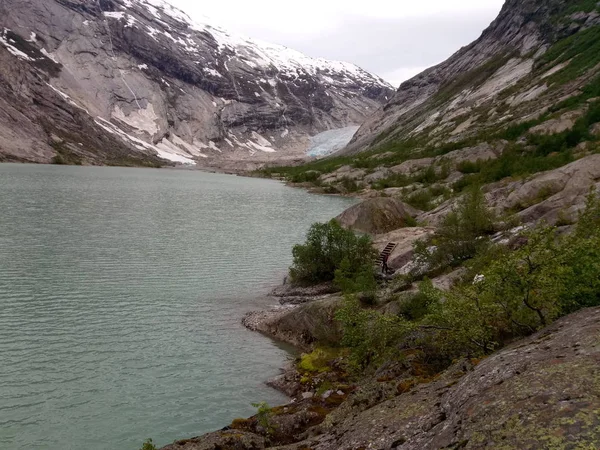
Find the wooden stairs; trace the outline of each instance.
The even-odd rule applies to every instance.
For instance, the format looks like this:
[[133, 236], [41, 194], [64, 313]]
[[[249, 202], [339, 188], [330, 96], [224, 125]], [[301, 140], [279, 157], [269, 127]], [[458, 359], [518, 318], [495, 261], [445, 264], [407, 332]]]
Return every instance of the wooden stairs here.
[[379, 267], [380, 266], [383, 270], [383, 264], [395, 249], [398, 245], [398, 243], [390, 242], [389, 242], [384, 249], [380, 254], [377, 262]]

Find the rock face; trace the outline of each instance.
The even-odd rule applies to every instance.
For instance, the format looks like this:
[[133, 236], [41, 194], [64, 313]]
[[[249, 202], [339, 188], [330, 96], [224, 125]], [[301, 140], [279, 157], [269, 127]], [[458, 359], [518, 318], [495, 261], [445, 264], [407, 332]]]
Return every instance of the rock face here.
[[590, 191], [600, 193], [600, 155], [596, 154], [581, 159], [558, 169], [541, 173], [524, 180], [511, 181], [501, 186], [489, 186], [488, 203], [499, 212], [504, 212], [514, 210], [521, 210], [518, 214], [525, 223], [545, 222], [554, 226], [560, 221], [575, 222], [579, 213], [584, 210], [587, 197]]
[[447, 448], [463, 448], [468, 449], [491, 448], [521, 449], [526, 448], [572, 448], [586, 444], [592, 448], [600, 442], [600, 372], [600, 308], [584, 311], [561, 320], [547, 329], [490, 357], [466, 374], [456, 368], [443, 376], [439, 381], [419, 387], [413, 391], [382, 403], [354, 417], [342, 418], [327, 434], [288, 448], [299, 449], [307, 446], [316, 450], [334, 449], [345, 450], [361, 448], [396, 448], [420, 450]]
[[379, 198], [369, 199], [351, 207], [336, 218], [342, 226], [352, 230], [370, 234], [382, 234], [408, 225], [412, 219], [418, 215], [418, 210], [396, 199], [392, 198], [383, 197]]
[[[412, 138], [421, 145], [425, 143], [433, 145], [448, 142], [455, 142], [484, 135], [489, 136], [502, 125], [508, 125], [536, 118], [565, 97], [578, 94], [600, 71], [596, 58], [597, 50], [591, 50], [584, 42], [594, 42], [600, 20], [600, 7], [593, 2], [556, 0], [507, 0], [498, 18], [486, 29], [478, 40], [458, 51], [446, 61], [427, 70], [402, 84], [392, 99], [365, 122], [344, 151], [349, 154], [356, 153], [390, 142]], [[581, 35], [580, 47], [566, 45], [547, 59], [548, 50], [557, 42], [577, 33]], [[566, 129], [573, 120], [573, 115], [555, 120], [551, 126], [541, 126], [541, 132], [552, 132]], [[577, 70], [565, 54], [566, 50], [580, 52]]]
[[[354, 450], [364, 448], [418, 450], [434, 450], [444, 448], [478, 449], [489, 448], [520, 449], [557, 448], [596, 448], [600, 442], [600, 327], [600, 308], [593, 308], [568, 316], [536, 334], [496, 353], [475, 366], [466, 361], [458, 363], [434, 381], [365, 408], [352, 407], [352, 395], [319, 426], [305, 433], [299, 442], [276, 448], [294, 450], [310, 448], [316, 450]], [[241, 432], [236, 440], [230, 429], [174, 444], [164, 449], [196, 450], [214, 448], [256, 449], [273, 448], [259, 436]]]
[[301, 349], [308, 351], [316, 341], [331, 342], [340, 337], [334, 319], [335, 311], [341, 300], [340, 296], [331, 295], [320, 298], [313, 298], [310, 302], [306, 302], [298, 307], [290, 306], [267, 311], [250, 312], [242, 320], [243, 325], [251, 330], [260, 332]]
[[198, 23], [162, 0], [4, 0], [0, 5], [0, 159], [48, 162], [61, 144], [64, 153], [91, 163], [106, 162], [107, 146], [133, 156], [152, 159], [157, 155], [175, 162], [223, 165], [234, 160], [250, 166], [266, 161], [292, 159], [304, 156], [310, 144], [309, 138], [324, 131], [358, 125], [393, 93], [390, 86], [382, 80], [351, 64], [311, 58], [287, 48], [238, 37], [208, 23]]

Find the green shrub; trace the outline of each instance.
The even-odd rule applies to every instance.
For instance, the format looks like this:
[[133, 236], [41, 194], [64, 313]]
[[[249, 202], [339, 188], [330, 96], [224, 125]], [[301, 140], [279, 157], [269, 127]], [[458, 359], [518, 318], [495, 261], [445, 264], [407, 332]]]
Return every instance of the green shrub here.
[[562, 256], [566, 270], [566, 275], [561, 294], [561, 304], [565, 313], [574, 311], [580, 308], [600, 305], [600, 198], [591, 192], [588, 197], [585, 210], [581, 213], [574, 233], [564, 238], [564, 243], [561, 247]]
[[600, 201], [591, 195], [586, 210], [582, 215], [574, 233], [560, 237], [553, 227], [539, 227], [526, 233], [527, 243], [516, 251], [500, 249], [489, 254], [478, 267], [482, 271], [471, 281], [465, 283], [445, 294], [445, 302], [433, 304], [435, 310], [423, 321], [437, 329], [436, 344], [443, 351], [452, 356], [488, 353], [513, 338], [527, 335], [545, 326], [557, 318], [582, 308], [600, 305]]
[[427, 240], [418, 241], [414, 246], [416, 259], [420, 269], [426, 267], [429, 271], [449, 266], [456, 266], [474, 257], [489, 246], [490, 241], [488, 236], [494, 232], [496, 216], [487, 208], [484, 195], [479, 188], [475, 187], [470, 190], [459, 202], [456, 208], [445, 217], [433, 236]]
[[[464, 280], [446, 292], [436, 289], [428, 279], [419, 284], [419, 292], [401, 302], [399, 316], [383, 314], [374, 309], [364, 308], [354, 296], [347, 297], [335, 316], [343, 330], [342, 345], [349, 349], [349, 365], [358, 370], [396, 359], [406, 350], [416, 351], [420, 362], [434, 363], [437, 369], [449, 365], [454, 358], [483, 356], [519, 337], [526, 336], [547, 325], [559, 317], [585, 307], [600, 306], [600, 199], [590, 193], [586, 207], [572, 233], [566, 235], [558, 233], [555, 227], [540, 226], [525, 233], [526, 242], [516, 251], [502, 245], [488, 243], [486, 247], [478, 250], [475, 258], [468, 262]], [[476, 193], [472, 193], [472, 198], [464, 200], [455, 213], [464, 226], [472, 221], [467, 230], [473, 237], [490, 231], [491, 221]]]
[[153, 444], [153, 440], [151, 439], [147, 439], [142, 446], [140, 450], [157, 450], [156, 446]]
[[359, 191], [361, 187], [358, 182], [348, 177], [343, 177], [340, 183], [342, 187], [346, 193], [352, 193], [357, 192]]
[[304, 172], [298, 173], [290, 177], [290, 181], [296, 183], [304, 183], [306, 182], [315, 184], [319, 184], [318, 181], [321, 174], [320, 172], [313, 170], [309, 170]]
[[296, 245], [293, 249], [293, 264], [290, 270], [291, 279], [295, 282], [301, 284], [314, 284], [322, 282], [333, 281], [336, 276], [336, 270], [342, 269], [338, 279], [351, 278], [355, 275], [361, 276], [366, 274], [368, 270], [372, 271], [377, 254], [373, 248], [370, 237], [365, 235], [359, 237], [349, 230], [344, 229], [337, 221], [333, 220], [327, 223], [317, 223], [312, 225], [309, 231], [304, 245]]
[[353, 265], [350, 259], [346, 257], [341, 262], [338, 269], [334, 271], [334, 283], [343, 293], [374, 293], [377, 287], [377, 285], [374, 274], [373, 264], [366, 261], [357, 266]]
[[460, 172], [464, 174], [469, 174], [478, 173], [482, 170], [483, 163], [480, 159], [475, 162], [470, 161], [466, 160], [461, 162], [457, 165], [457, 170]]
[[272, 419], [273, 413], [271, 407], [265, 402], [261, 402], [259, 403], [252, 403], [253, 407], [257, 408], [257, 416], [256, 414], [258, 424], [262, 427], [267, 435], [271, 435], [275, 433], [275, 428], [272, 423]]
[[404, 202], [415, 208], [419, 209], [423, 211], [428, 211], [433, 209], [432, 201], [434, 198], [430, 190], [428, 189], [422, 189], [403, 198]]
[[342, 326], [343, 334], [341, 344], [350, 350], [349, 363], [354, 369], [363, 369], [371, 365], [377, 365], [386, 360], [393, 359], [398, 355], [396, 347], [409, 332], [412, 328], [410, 323], [401, 319], [397, 315], [382, 314], [374, 310], [363, 309], [356, 296], [346, 296], [343, 305], [336, 313], [336, 318]]
[[416, 321], [421, 319], [431, 312], [431, 308], [440, 301], [441, 297], [438, 292], [433, 286], [432, 282], [426, 277], [419, 285], [419, 291], [409, 296], [402, 301], [399, 306], [400, 307], [399, 314], [401, 316], [405, 319], [411, 321]]

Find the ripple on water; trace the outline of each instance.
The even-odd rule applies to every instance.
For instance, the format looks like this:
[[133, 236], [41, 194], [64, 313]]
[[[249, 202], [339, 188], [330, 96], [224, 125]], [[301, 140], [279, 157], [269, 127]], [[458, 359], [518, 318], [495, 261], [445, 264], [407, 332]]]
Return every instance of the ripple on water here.
[[0, 450], [48, 449], [97, 449], [136, 450], [147, 436], [162, 444], [222, 427], [235, 417], [253, 413], [250, 403], [264, 400], [275, 403], [284, 399], [262, 383], [269, 374], [275, 374], [286, 357], [285, 351], [260, 335], [247, 332], [238, 324], [243, 312], [266, 304], [255, 296], [278, 282], [290, 260], [290, 247], [301, 240], [311, 222], [329, 220], [351, 204], [348, 199], [310, 195], [275, 182], [195, 172], [105, 168], [0, 165], [0, 411]]

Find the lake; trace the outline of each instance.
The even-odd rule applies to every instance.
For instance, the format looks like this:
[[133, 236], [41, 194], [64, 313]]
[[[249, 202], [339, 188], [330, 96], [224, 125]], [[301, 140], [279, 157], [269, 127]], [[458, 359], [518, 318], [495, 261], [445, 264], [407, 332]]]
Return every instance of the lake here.
[[355, 202], [351, 199], [313, 195], [274, 181], [205, 173], [197, 171], [0, 164], [0, 449], [84, 450], [138, 450], [145, 439], [152, 437], [158, 446], [220, 428], [235, 418], [249, 416], [256, 411], [250, 403], [264, 401], [274, 405], [287, 399], [263, 383], [276, 373], [290, 355], [287, 348], [242, 327], [239, 322], [245, 312], [270, 306], [274, 302], [263, 295], [282, 280], [291, 261], [291, 247], [302, 240], [311, 223], [331, 219]]

